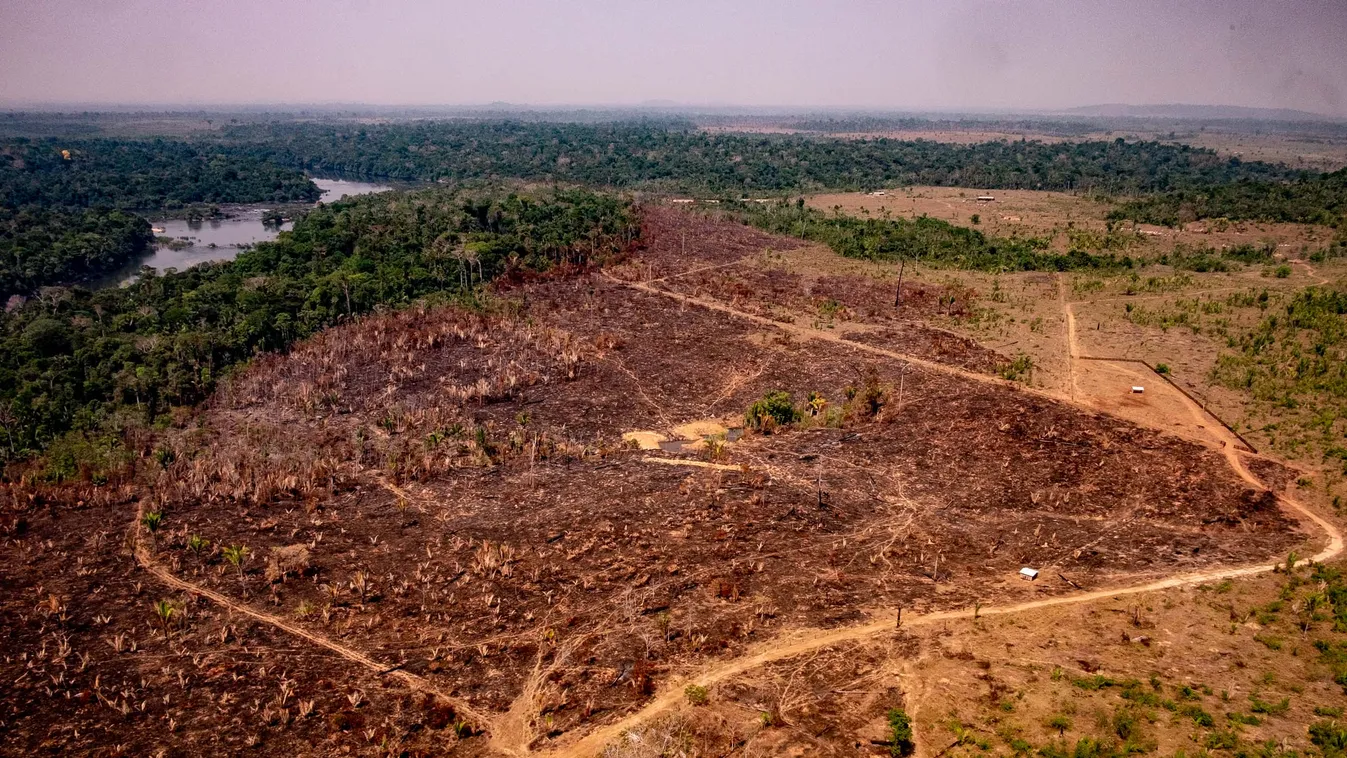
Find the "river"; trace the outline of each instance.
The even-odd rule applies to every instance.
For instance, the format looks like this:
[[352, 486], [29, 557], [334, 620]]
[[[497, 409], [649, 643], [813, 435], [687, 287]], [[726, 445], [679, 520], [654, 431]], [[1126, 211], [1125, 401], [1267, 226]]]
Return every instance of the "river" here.
[[[275, 239], [279, 232], [290, 229], [290, 223], [275, 226], [263, 225], [262, 215], [269, 207], [264, 204], [228, 207], [229, 218], [200, 221], [190, 221], [183, 219], [148, 219], [158, 238], [171, 238], [185, 242], [186, 246], [158, 243], [144, 254], [117, 271], [106, 275], [90, 283], [95, 289], [113, 286], [122, 286], [135, 280], [143, 266], [150, 266], [161, 273], [168, 269], [182, 270], [203, 262], [231, 260], [238, 255], [241, 246]], [[363, 182], [334, 179], [312, 178], [322, 192], [320, 202], [333, 202], [347, 197], [391, 190], [390, 186]]]

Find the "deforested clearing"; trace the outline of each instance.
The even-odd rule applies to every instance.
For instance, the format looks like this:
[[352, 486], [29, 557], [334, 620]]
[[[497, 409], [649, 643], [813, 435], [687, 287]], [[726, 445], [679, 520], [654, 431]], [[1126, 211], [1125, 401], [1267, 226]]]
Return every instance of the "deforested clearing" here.
[[[1014, 358], [928, 323], [977, 301], [978, 291], [930, 281], [908, 281], [903, 309], [892, 308], [890, 283], [861, 274], [782, 267], [775, 255], [805, 245], [699, 212], [648, 206], [639, 247], [611, 265], [501, 281], [475, 307], [435, 302], [359, 317], [250, 365], [164, 438], [157, 483], [103, 488], [71, 508], [26, 511], [23, 539], [0, 571], [7, 586], [8, 648], [30, 656], [12, 680], [4, 727], [19, 751], [86, 751], [119, 743], [127, 754], [150, 754], [160, 743], [155, 730], [126, 730], [125, 722], [160, 725], [190, 744], [277, 752], [349, 734], [402, 749], [488, 755], [577, 750], [647, 711], [642, 733], [691, 728], [663, 711], [701, 674], [719, 682], [757, 655], [774, 682], [790, 681], [786, 657], [762, 656], [781, 640], [823, 656], [816, 690], [865, 676], [871, 648], [839, 657], [831, 639], [881, 645], [878, 630], [935, 614], [989, 609], [1270, 562], [1321, 534], [1230, 465], [1233, 452], [1137, 425], [1005, 379]], [[676, 440], [676, 428], [705, 419], [724, 420], [733, 432], [688, 449], [644, 450], [623, 435], [646, 429]], [[846, 715], [860, 729], [904, 702], [896, 689], [865, 685], [875, 693]], [[769, 685], [741, 679], [724, 690], [755, 708]], [[791, 710], [791, 692], [774, 692], [763, 725]], [[616, 731], [610, 749], [619, 755], [633, 732]]]

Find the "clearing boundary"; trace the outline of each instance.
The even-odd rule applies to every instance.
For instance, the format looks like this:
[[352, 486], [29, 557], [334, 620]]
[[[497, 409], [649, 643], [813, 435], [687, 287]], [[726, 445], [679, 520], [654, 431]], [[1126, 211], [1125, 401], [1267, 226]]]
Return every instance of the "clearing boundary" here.
[[[693, 674], [668, 681], [646, 705], [623, 718], [586, 734], [575, 742], [540, 754], [564, 758], [598, 755], [606, 745], [628, 731], [677, 705], [683, 698], [683, 685], [694, 683], [705, 685], [718, 683], [763, 665], [846, 642], [881, 636], [898, 630], [887, 618], [837, 629], [789, 631], [759, 646], [758, 652], [710, 665]], [[369, 656], [194, 583], [178, 578], [156, 561], [142, 540], [143, 503], [137, 510], [133, 533], [136, 561], [157, 580], [177, 590], [202, 596], [229, 610], [240, 613], [329, 650], [380, 675], [396, 677], [413, 690], [435, 695], [488, 734], [491, 748], [511, 756], [531, 754], [529, 733], [510, 712], [493, 717], [445, 694], [423, 677], [376, 661]], [[940, 611], [906, 617], [901, 624], [903, 629], [984, 615], [1004, 615], [1271, 572], [1280, 566], [1276, 562], [1177, 575], [1141, 584], [1109, 588], [1008, 605]], [[1027, 387], [1002, 379], [843, 339], [820, 330], [780, 322], [738, 310], [726, 304], [665, 291], [643, 283], [625, 282], [604, 274], [607, 279], [623, 286], [732, 315], [803, 337], [839, 343], [853, 349], [902, 360], [932, 370], [1052, 398], [1092, 412], [1099, 410], [1069, 397]], [[1280, 496], [1277, 501], [1316, 526], [1328, 541], [1310, 560], [1325, 563], [1343, 552], [1343, 535], [1332, 524], [1296, 500]], [[1205, 440], [1204, 444], [1220, 450], [1236, 475], [1258, 489], [1270, 489], [1244, 466], [1235, 451], [1235, 440], [1253, 448], [1218, 418], [1230, 438]], [[1182, 403], [1198, 418], [1212, 413], [1170, 380]], [[1071, 303], [1063, 302], [1068, 318], [1068, 346], [1071, 359], [1118, 360], [1077, 356]], [[653, 462], [696, 465], [692, 462], [649, 459]]]

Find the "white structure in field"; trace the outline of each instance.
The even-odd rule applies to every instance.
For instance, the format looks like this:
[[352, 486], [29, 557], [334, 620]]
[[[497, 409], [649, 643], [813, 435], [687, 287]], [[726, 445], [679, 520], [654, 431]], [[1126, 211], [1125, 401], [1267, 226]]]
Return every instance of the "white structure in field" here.
[[1039, 575], [1039, 570], [1027, 567], [1024, 567], [1020, 569], [1019, 573], [1022, 578], [1028, 581], [1034, 581]]

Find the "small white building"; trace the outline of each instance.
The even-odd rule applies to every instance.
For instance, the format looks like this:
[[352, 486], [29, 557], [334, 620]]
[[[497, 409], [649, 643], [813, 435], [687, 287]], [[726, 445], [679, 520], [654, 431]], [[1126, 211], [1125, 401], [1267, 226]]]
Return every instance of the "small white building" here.
[[1035, 581], [1039, 575], [1039, 570], [1028, 567], [1024, 567], [1020, 569], [1019, 573], [1022, 578], [1028, 581]]

